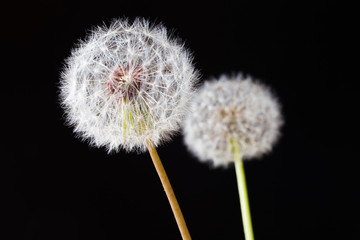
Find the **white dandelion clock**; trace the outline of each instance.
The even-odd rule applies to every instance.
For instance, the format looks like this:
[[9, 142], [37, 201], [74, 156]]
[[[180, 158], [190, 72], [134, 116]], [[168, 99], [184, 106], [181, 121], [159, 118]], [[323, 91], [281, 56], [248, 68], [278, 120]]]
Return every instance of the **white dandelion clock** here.
[[280, 135], [280, 128], [283, 122], [279, 104], [269, 88], [253, 80], [249, 77], [244, 78], [241, 73], [236, 76], [232, 77], [223, 74], [218, 81], [214, 80], [205, 83], [194, 98], [192, 102], [192, 114], [189, 114], [185, 121], [183, 128], [185, 142], [191, 152], [204, 162], [209, 161], [215, 166], [226, 166], [234, 162], [237, 175], [242, 210], [245, 235], [247, 240], [253, 239], [253, 234], [247, 195], [245, 178], [242, 159], [249, 159], [258, 157], [270, 151]]
[[166, 29], [162, 26], [152, 26], [145, 20], [137, 19], [132, 24], [126, 21], [116, 20], [108, 27], [100, 27], [94, 30], [86, 41], [80, 43], [78, 47], [74, 49], [71, 56], [68, 60], [62, 76], [61, 87], [61, 99], [67, 115], [68, 123], [74, 126], [74, 131], [84, 139], [89, 140], [91, 144], [99, 147], [104, 146], [110, 151], [117, 151], [121, 148], [131, 152], [134, 148], [142, 151], [146, 151], [146, 141], [151, 140], [155, 146], [167, 139], [179, 129], [179, 124], [186, 112], [189, 99], [193, 91], [193, 85], [197, 78], [197, 74], [191, 62], [191, 56], [177, 40], [168, 38]]
[[[109, 27], [104, 26], [94, 29], [88, 38], [77, 46], [67, 60], [62, 76], [60, 87], [61, 91], [60, 97], [69, 125], [74, 126], [74, 132], [94, 146], [107, 148], [109, 152], [125, 149], [127, 151], [135, 150], [144, 151], [148, 148], [161, 178], [161, 171], [166, 175], [162, 167], [158, 168], [161, 163], [156, 153], [155, 146], [168, 139], [179, 129], [179, 125], [188, 109], [188, 104], [193, 92], [193, 87], [198, 78], [197, 72], [193, 67], [191, 55], [178, 40], [169, 37], [165, 28], [161, 25], [150, 25], [148, 21], [141, 19], [137, 19], [131, 23], [126, 20], [113, 20]], [[182, 217], [180, 209], [180, 213], [174, 212], [178, 224]], [[186, 229], [180, 229], [183, 235], [189, 235]], [[163, 184], [169, 184], [167, 179]], [[175, 204], [169, 198], [171, 205]]]
[[211, 161], [215, 166], [224, 165], [234, 162], [234, 154], [229, 144], [232, 140], [236, 140], [240, 145], [242, 158], [246, 159], [257, 158], [270, 151], [280, 135], [280, 128], [283, 122], [279, 104], [269, 88], [253, 80], [249, 77], [244, 78], [241, 73], [234, 77], [222, 75], [217, 82], [216, 80], [206, 82], [192, 101], [192, 113], [186, 118], [184, 126], [185, 141], [190, 150], [202, 161]]

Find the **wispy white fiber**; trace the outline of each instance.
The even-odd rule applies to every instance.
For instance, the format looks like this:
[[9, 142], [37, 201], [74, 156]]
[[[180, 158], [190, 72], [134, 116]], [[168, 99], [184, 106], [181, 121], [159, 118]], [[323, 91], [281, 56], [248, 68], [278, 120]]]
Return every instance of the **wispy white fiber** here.
[[230, 142], [232, 138], [240, 144], [242, 157], [245, 159], [256, 158], [270, 151], [280, 135], [280, 128], [283, 122], [278, 101], [267, 87], [249, 77], [245, 77], [241, 74], [234, 76], [221, 75], [219, 79], [212, 79], [212, 81], [207, 81], [201, 88], [192, 102], [191, 114], [189, 114], [184, 123], [183, 129], [185, 142], [189, 149], [193, 153], [202, 161], [211, 161], [215, 167], [221, 165], [225, 166], [234, 161], [234, 157]]
[[152, 25], [146, 20], [139, 18], [132, 22], [122, 19], [115, 19], [110, 26], [103, 26], [95, 28], [88, 37], [77, 45], [66, 62], [60, 84], [60, 98], [65, 111], [68, 124], [72, 126], [79, 137], [90, 142], [90, 144], [98, 147], [105, 146], [109, 152], [124, 149], [128, 151], [135, 149], [141, 151], [146, 149], [146, 140], [151, 140], [155, 146], [171, 137], [171, 135], [179, 129], [179, 125], [188, 109], [188, 103], [193, 94], [193, 87], [199, 76], [193, 67], [191, 55], [177, 39], [169, 37], [165, 28], [161, 25]]

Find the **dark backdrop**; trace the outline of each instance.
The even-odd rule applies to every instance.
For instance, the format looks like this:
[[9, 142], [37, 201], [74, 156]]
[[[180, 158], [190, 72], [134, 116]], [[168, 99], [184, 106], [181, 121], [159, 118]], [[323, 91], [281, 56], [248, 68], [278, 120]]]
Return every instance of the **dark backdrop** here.
[[[359, 201], [356, 161], [355, 128], [356, 99], [355, 78], [346, 76], [346, 63], [350, 40], [348, 34], [347, 8], [335, 1], [319, 1], [309, 4], [266, 1], [217, 1], [199, 4], [195, 2], [171, 1], [166, 2], [119, 0], [114, 2], [103, 1], [78, 3], [61, 1], [40, 1], [16, 2], [2, 8], [2, 56], [6, 61], [2, 76], [1, 102], [6, 144], [1, 144], [6, 179], [3, 197], [9, 201], [3, 206], [10, 214], [4, 215], [11, 235], [7, 239], [181, 239], [164, 192], [148, 154], [119, 154], [107, 155], [104, 149], [89, 148], [87, 144], [74, 137], [72, 130], [64, 125], [63, 112], [58, 103], [58, 89], [59, 75], [65, 58], [69, 56], [73, 44], [93, 26], [116, 17], [144, 17], [162, 23], [185, 41], [187, 46], [194, 54], [196, 66], [202, 74], [202, 80], [225, 73], [243, 72], [260, 79], [273, 88], [282, 103], [285, 120], [282, 137], [272, 153], [256, 161], [245, 163], [254, 228], [256, 239], [359, 239], [360, 229], [357, 205]], [[170, 142], [157, 148], [173, 186], [193, 239], [218, 240], [243, 239], [240, 211], [234, 169], [214, 169], [197, 161], [187, 150], [182, 141], [182, 136], [178, 135]]]

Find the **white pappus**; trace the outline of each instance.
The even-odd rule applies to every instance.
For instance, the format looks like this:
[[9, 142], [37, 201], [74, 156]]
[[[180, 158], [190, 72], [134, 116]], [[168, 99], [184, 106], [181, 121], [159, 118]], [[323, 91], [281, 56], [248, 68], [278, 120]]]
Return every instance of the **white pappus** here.
[[88, 140], [90, 144], [98, 147], [105, 146], [109, 152], [124, 149], [128, 151], [135, 149], [142, 151], [146, 150], [146, 141], [151, 140], [155, 146], [170, 138], [172, 134], [178, 130], [188, 108], [188, 103], [194, 92], [193, 88], [198, 79], [198, 74], [192, 63], [192, 56], [178, 40], [169, 36], [165, 28], [161, 25], [152, 25], [145, 19], [137, 18], [133, 22], [123, 19], [115, 19], [109, 27], [103, 26], [95, 28], [88, 37], [77, 45], [66, 62], [60, 81], [60, 99], [66, 115], [67, 123], [74, 127], [74, 132], [83, 139]]
[[234, 161], [234, 154], [231, 147], [232, 138], [236, 140], [240, 146], [241, 150], [241, 154], [244, 159], [256, 158], [270, 151], [280, 135], [280, 128], [283, 123], [279, 103], [271, 92], [269, 88], [249, 77], [245, 77], [240, 73], [234, 76], [221, 75], [219, 79], [215, 79], [205, 82], [192, 102], [191, 114], [189, 114], [184, 123], [183, 129], [184, 135], [184, 140], [190, 151], [196, 155], [202, 161], [211, 161], [214, 166], [225, 166]]

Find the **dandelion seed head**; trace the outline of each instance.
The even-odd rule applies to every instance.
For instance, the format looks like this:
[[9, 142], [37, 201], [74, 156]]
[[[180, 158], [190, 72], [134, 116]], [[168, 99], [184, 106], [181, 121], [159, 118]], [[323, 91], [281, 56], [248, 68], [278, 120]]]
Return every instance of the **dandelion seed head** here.
[[191, 152], [195, 155], [202, 161], [210, 161], [215, 166], [225, 166], [234, 161], [234, 155], [231, 143], [232, 139], [236, 140], [240, 146], [243, 159], [247, 159], [256, 158], [270, 151], [280, 135], [280, 128], [283, 122], [278, 102], [268, 87], [248, 77], [239, 74], [234, 77], [223, 75], [218, 79], [206, 82], [200, 89], [192, 101], [191, 114], [189, 114], [184, 122], [183, 129], [185, 142]]
[[83, 139], [88, 140], [90, 144], [99, 147], [105, 146], [109, 152], [124, 149], [128, 151], [135, 149], [141, 151], [146, 150], [146, 141], [151, 140], [155, 146], [169, 139], [179, 128], [180, 123], [188, 109], [189, 100], [193, 94], [193, 87], [199, 76], [192, 63], [192, 56], [178, 40], [169, 36], [164, 25], [152, 25], [146, 20], [138, 18], [132, 22], [122, 19], [115, 19], [109, 27], [103, 26], [95, 28], [88, 37], [76, 46], [67, 60], [60, 80], [60, 97], [62, 105], [65, 110], [68, 125], [74, 126], [74, 132]]

